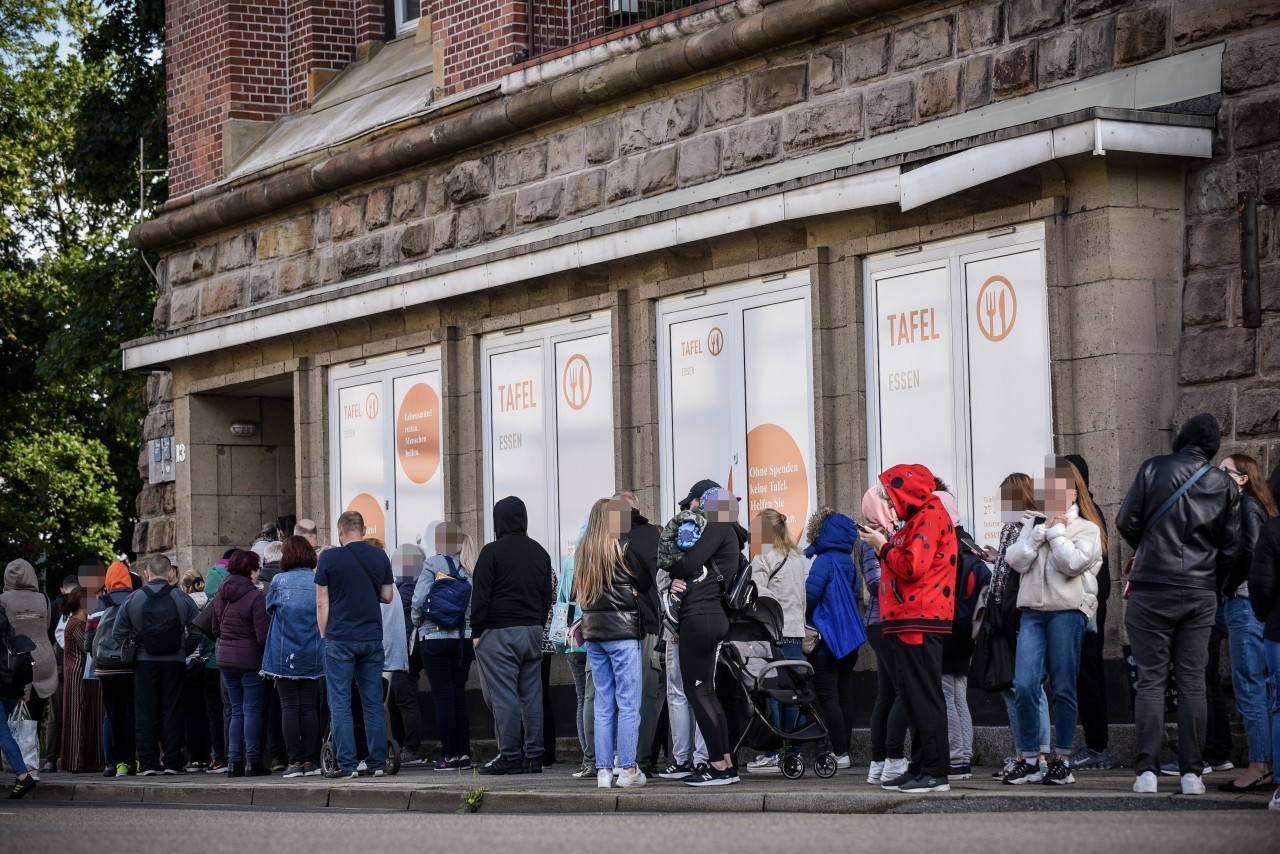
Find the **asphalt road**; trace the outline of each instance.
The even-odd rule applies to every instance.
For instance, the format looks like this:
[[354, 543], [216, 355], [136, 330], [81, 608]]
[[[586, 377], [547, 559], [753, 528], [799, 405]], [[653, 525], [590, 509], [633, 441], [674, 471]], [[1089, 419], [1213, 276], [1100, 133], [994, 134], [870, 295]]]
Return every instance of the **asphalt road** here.
[[409, 812], [68, 804], [25, 802], [0, 806], [0, 854], [90, 854], [172, 852], [398, 852], [447, 851], [453, 854], [502, 851], [523, 854], [561, 854], [575, 850], [624, 851], [648, 854], [684, 850], [746, 854], [819, 854], [854, 851], [979, 854], [1012, 849], [1174, 854], [1184, 852], [1268, 851], [1280, 837], [1280, 817], [1263, 809], [1225, 814], [1218, 812], [1134, 813], [1102, 812], [899, 815], [686, 814], [570, 815], [432, 815]]

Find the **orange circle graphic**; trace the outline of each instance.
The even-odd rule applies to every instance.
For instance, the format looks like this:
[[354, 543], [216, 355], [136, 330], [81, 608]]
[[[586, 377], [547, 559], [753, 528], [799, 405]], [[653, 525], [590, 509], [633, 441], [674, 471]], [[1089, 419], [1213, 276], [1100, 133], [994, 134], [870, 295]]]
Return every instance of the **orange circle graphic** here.
[[574, 354], [567, 360], [562, 376], [562, 394], [566, 403], [574, 410], [580, 410], [586, 405], [590, 398], [593, 386], [592, 370], [588, 360], [581, 354]]
[[381, 502], [373, 496], [367, 493], [362, 493], [355, 496], [347, 505], [346, 510], [359, 512], [364, 520], [367, 537], [383, 538], [385, 534], [384, 512]]
[[410, 388], [400, 405], [396, 422], [396, 451], [402, 470], [412, 482], [422, 484], [430, 480], [439, 468], [441, 456], [440, 451], [440, 435], [441, 429], [440, 402], [437, 392], [427, 383], [417, 383]]
[[707, 340], [709, 352], [714, 356], [718, 356], [722, 352], [724, 344], [724, 336], [722, 330], [718, 327], [714, 327], [709, 331]]
[[371, 420], [375, 419], [379, 412], [380, 405], [378, 395], [374, 392], [370, 392], [365, 403], [367, 417]]
[[751, 430], [747, 437], [748, 496], [750, 518], [754, 518], [762, 509], [773, 508], [786, 517], [788, 529], [794, 539], [798, 542], [809, 512], [809, 488], [807, 468], [800, 448], [790, 433], [778, 425], [766, 422]]
[[[1017, 315], [1017, 302], [1016, 291], [1007, 278], [997, 275], [987, 279], [978, 292], [975, 311], [979, 328], [985, 338], [993, 342], [999, 342], [1008, 336], [1013, 329]], [[990, 290], [993, 285], [997, 285], [996, 290]]]

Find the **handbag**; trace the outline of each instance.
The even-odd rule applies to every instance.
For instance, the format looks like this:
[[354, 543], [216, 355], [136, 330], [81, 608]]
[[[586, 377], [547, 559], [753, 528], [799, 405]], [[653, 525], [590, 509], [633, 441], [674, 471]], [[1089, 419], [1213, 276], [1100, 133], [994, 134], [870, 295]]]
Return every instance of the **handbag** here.
[[803, 654], [807, 656], [814, 653], [822, 639], [821, 635], [816, 626], [806, 623], [804, 627], [804, 635], [801, 646]]
[[[1212, 466], [1210, 464], [1206, 464], [1199, 469], [1176, 491], [1163, 503], [1146, 523], [1143, 536], [1133, 554], [1125, 564], [1123, 572], [1126, 577], [1130, 575], [1133, 570], [1138, 564], [1147, 531], [1174, 506], [1177, 502]], [[1122, 598], [1128, 600], [1130, 592], [1130, 582], [1126, 581]]]
[[970, 684], [987, 693], [997, 693], [1012, 688], [1015, 668], [1015, 651], [1011, 632], [1006, 630], [1005, 615], [1001, 607], [987, 607], [974, 638], [974, 650], [971, 660], [969, 675]]
[[192, 621], [191, 626], [195, 628], [208, 639], [213, 637], [212, 630], [213, 614], [212, 601], [206, 603], [205, 607], [199, 610], [196, 618]]
[[[38, 735], [38, 723], [31, 718], [25, 701], [20, 701], [9, 716], [7, 722], [9, 729], [21, 752], [26, 768], [20, 769], [10, 768], [16, 775], [39, 768], [39, 757], [40, 747]], [[4, 766], [9, 767], [7, 760]]]
[[549, 632], [549, 638], [552, 643], [561, 647], [567, 646], [567, 638], [572, 608], [571, 604], [567, 602], [556, 602], [553, 606]]

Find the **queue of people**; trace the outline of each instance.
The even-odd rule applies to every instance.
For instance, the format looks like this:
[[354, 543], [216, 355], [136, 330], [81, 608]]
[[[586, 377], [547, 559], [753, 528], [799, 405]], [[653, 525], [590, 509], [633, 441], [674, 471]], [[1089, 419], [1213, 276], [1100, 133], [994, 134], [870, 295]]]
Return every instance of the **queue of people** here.
[[[765, 507], [743, 528], [738, 498], [712, 480], [696, 482], [663, 529], [648, 522], [632, 492], [597, 499], [560, 567], [527, 532], [527, 511], [520, 497], [503, 497], [493, 508], [495, 539], [481, 548], [454, 522], [434, 521], [421, 541], [387, 552], [351, 510], [337, 518], [338, 545], [317, 549], [315, 523], [292, 520], [294, 534], [229, 551], [213, 568], [178, 579], [167, 560], [153, 555], [138, 561], [139, 576], [117, 562], [100, 578], [69, 577], [52, 606], [39, 591], [34, 568], [22, 559], [8, 565], [0, 598], [0, 633], [11, 651], [29, 645], [30, 676], [0, 673], [0, 696], [8, 715], [21, 703], [37, 722], [52, 701], [45, 762], [30, 768], [0, 727], [0, 747], [17, 772], [13, 798], [29, 792], [42, 772], [102, 770], [105, 776], [185, 773], [318, 775], [322, 732], [332, 732], [333, 778], [382, 777], [391, 735], [400, 739], [402, 764], [423, 764], [418, 676], [426, 674], [440, 742], [435, 770], [500, 775], [540, 773], [555, 760], [546, 650], [566, 656], [576, 695], [575, 731], [585, 760], [572, 776], [595, 779], [598, 788], [642, 788], [654, 777], [700, 788], [734, 785], [751, 714], [723, 670], [722, 645], [737, 638], [744, 609], [767, 597], [779, 616], [765, 639], [778, 660], [806, 663], [817, 702], [808, 712], [772, 700], [764, 714], [783, 739], [745, 763], [745, 774], [771, 774], [792, 768], [801, 748], [784, 736], [817, 725], [833, 771], [851, 768], [851, 731], [860, 703], [871, 713], [868, 783], [903, 792], [942, 792], [974, 772], [970, 690], [1000, 693], [1008, 710], [1012, 754], [994, 776], [1005, 785], [1072, 785], [1077, 772], [1112, 767], [1100, 654], [1111, 587], [1108, 527], [1090, 493], [1088, 465], [1075, 455], [1048, 458], [1044, 471], [1011, 473], [1000, 486], [1003, 525], [996, 548], [974, 542], [949, 487], [923, 465], [894, 465], [861, 498], [860, 520], [825, 507], [807, 519], [802, 552], [787, 516]], [[1115, 529], [1136, 554], [1125, 570], [1125, 628], [1136, 667], [1137, 793], [1156, 792], [1160, 773], [1177, 775], [1184, 795], [1204, 792], [1203, 774], [1231, 767], [1205, 736], [1226, 720], [1207, 700], [1214, 633], [1229, 640], [1234, 692], [1247, 737], [1248, 767], [1219, 788], [1232, 793], [1271, 789], [1280, 722], [1275, 693], [1280, 651], [1280, 467], [1266, 483], [1255, 459], [1237, 452], [1215, 462], [1221, 434], [1211, 415], [1197, 415], [1182, 426], [1171, 453], [1144, 462], [1121, 506]], [[483, 764], [473, 758], [466, 689], [473, 662], [493, 721], [498, 754]], [[1179, 755], [1175, 764], [1160, 764], [1166, 683], [1172, 671], [1178, 686]], [[868, 641], [875, 657], [875, 696], [857, 697], [854, 666]]]

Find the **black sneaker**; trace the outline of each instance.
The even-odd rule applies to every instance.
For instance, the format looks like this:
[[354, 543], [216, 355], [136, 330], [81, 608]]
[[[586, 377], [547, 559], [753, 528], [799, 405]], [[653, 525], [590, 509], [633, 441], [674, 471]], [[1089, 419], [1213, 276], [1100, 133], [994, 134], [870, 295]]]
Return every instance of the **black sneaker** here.
[[1049, 764], [1047, 773], [1044, 774], [1041, 782], [1046, 785], [1066, 785], [1075, 783], [1070, 766], [1059, 757], [1052, 760]]
[[8, 795], [8, 799], [20, 799], [37, 787], [37, 782], [31, 774], [28, 774], [26, 778], [16, 780], [13, 787]]
[[524, 763], [522, 759], [511, 759], [500, 755], [479, 768], [478, 773], [482, 775], [511, 775], [524, 773]]
[[660, 771], [658, 775], [661, 779], [676, 780], [680, 780], [685, 779], [693, 775], [694, 771], [689, 763], [679, 763], [673, 762]]
[[1014, 785], [1041, 782], [1044, 776], [1044, 772], [1039, 762], [1032, 763], [1023, 758], [1009, 771], [1001, 778], [1004, 784]]
[[230, 765], [230, 770], [228, 773], [228, 777], [238, 778], [246, 776], [246, 771], [244, 763], [234, 762]]
[[898, 791], [902, 785], [911, 782], [916, 779], [920, 774], [909, 771], [890, 780], [882, 781], [881, 788], [890, 791]]
[[544, 764], [541, 756], [537, 757], [524, 757], [522, 761], [523, 768], [521, 773], [528, 774], [542, 774], [544, 767], [550, 767]]
[[950, 791], [949, 779], [945, 777], [936, 777], [931, 775], [921, 774], [913, 779], [899, 786], [898, 790], [902, 792], [913, 793], [938, 792], [946, 792]]
[[717, 770], [709, 766], [706, 771], [686, 777], [683, 781], [685, 785], [696, 787], [709, 787], [730, 785], [738, 781], [733, 774], [732, 769]]
[[970, 765], [966, 763], [967, 764], [950, 765], [948, 776], [950, 780], [963, 780], [972, 778], [972, 770]]
[[246, 768], [244, 775], [246, 777], [262, 777], [271, 776], [272, 772], [256, 764]]
[[322, 773], [325, 779], [349, 779], [359, 777], [359, 771], [350, 771], [335, 770]]

